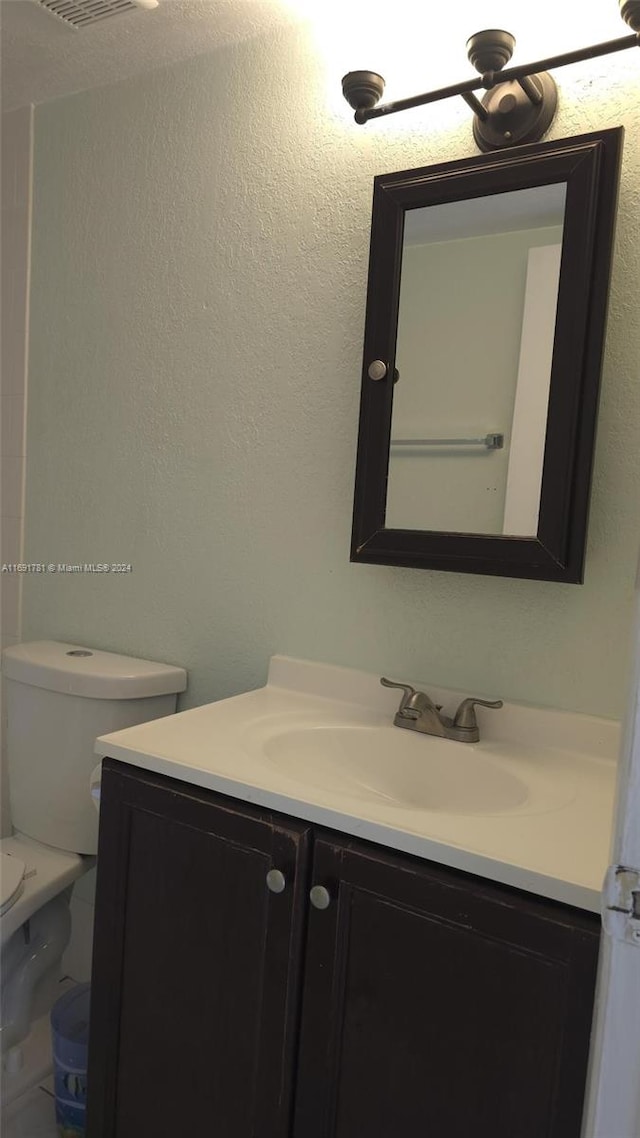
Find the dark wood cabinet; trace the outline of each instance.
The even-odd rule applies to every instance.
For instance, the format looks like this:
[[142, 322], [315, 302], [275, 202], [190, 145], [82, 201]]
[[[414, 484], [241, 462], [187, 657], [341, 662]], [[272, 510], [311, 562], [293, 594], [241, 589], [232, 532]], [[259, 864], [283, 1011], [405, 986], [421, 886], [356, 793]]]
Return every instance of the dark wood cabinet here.
[[314, 843], [313, 878], [336, 900], [325, 910], [309, 910], [294, 1138], [470, 1138], [579, 1138], [598, 952], [598, 919], [497, 885], [328, 834]]
[[[103, 771], [92, 990], [87, 1129], [89, 1138], [201, 1138], [274, 1138], [289, 1132], [298, 1013], [309, 826], [215, 796], [196, 788], [106, 760]], [[287, 886], [281, 894], [269, 892], [265, 876], [274, 867], [284, 874]]]
[[[103, 776], [89, 1074], [88, 1138], [174, 1138], [175, 1134], [237, 1138], [520, 1138], [579, 1138], [599, 940], [598, 917], [179, 783], [106, 759]], [[287, 882], [281, 893], [269, 892], [265, 876], [275, 867]], [[326, 890], [317, 909], [308, 899], [313, 886]]]

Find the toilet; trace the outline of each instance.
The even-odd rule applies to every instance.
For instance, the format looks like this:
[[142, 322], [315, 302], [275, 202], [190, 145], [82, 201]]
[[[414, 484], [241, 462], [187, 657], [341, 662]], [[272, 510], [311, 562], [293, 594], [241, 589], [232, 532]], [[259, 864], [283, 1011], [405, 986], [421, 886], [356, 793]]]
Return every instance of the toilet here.
[[13, 835], [0, 840], [1, 995], [0, 1040], [5, 1076], [10, 1080], [24, 1066], [24, 1050], [33, 1023], [49, 1011], [57, 992], [62, 956], [71, 935], [69, 902], [73, 883], [94, 863], [97, 850], [98, 816], [89, 786], [95, 766], [94, 741], [97, 736], [174, 713], [178, 693], [186, 688], [186, 672], [180, 668], [52, 640], [10, 646], [2, 652], [6, 722], [6, 754]]

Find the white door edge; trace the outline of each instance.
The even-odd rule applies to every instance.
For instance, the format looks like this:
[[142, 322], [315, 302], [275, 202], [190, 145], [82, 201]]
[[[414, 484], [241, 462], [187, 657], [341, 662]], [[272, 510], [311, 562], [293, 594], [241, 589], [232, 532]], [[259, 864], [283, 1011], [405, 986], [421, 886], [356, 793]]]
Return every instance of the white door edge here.
[[[598, 979], [583, 1134], [583, 1138], [640, 1138], [640, 953], [635, 945], [603, 933]], [[611, 856], [612, 864], [640, 867], [640, 591], [636, 588], [632, 674], [621, 751]]]

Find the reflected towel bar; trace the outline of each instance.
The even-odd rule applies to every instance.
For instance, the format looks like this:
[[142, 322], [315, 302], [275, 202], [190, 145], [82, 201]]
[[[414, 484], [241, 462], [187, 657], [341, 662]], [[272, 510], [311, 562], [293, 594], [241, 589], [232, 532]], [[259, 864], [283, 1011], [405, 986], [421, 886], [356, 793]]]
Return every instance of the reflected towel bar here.
[[481, 437], [467, 438], [417, 439], [391, 439], [390, 446], [395, 447], [451, 446], [483, 446], [488, 450], [502, 449], [504, 445], [504, 437], [502, 433], [493, 432]]

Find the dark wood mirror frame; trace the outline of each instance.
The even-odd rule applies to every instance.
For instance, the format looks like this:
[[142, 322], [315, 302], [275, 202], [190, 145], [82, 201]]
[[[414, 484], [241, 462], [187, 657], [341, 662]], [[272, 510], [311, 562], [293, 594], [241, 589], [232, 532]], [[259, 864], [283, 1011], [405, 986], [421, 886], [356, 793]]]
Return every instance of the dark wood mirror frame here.
[[[374, 189], [351, 555], [351, 561], [578, 583], [582, 582], [601, 367], [604, 341], [623, 131], [622, 127], [554, 142], [522, 146], [509, 151], [376, 177]], [[533, 538], [385, 528], [385, 517], [404, 222], [406, 210], [561, 182], [567, 189], [538, 530]], [[386, 377], [376, 382], [368, 377], [368, 367], [374, 359], [386, 363]]]

